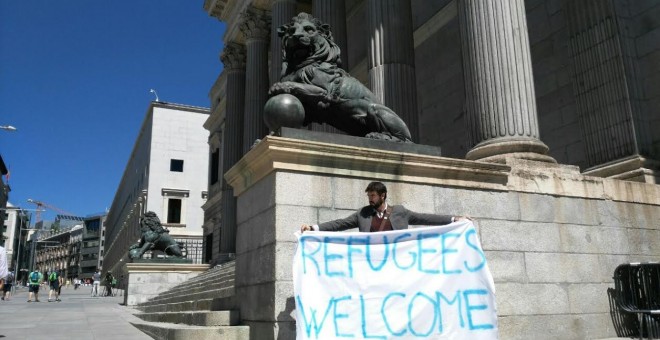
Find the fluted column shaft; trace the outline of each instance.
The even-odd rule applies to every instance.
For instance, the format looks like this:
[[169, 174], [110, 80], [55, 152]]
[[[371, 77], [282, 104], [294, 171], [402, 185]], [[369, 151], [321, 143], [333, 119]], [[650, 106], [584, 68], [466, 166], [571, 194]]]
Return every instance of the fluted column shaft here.
[[262, 138], [268, 133], [267, 128], [263, 119], [263, 109], [267, 99], [267, 93], [269, 86], [268, 57], [268, 48], [270, 32], [270, 18], [269, 13], [253, 8], [249, 8], [243, 15], [240, 29], [246, 37], [246, 64], [245, 107], [243, 144], [243, 152], [248, 152], [256, 140]]
[[[347, 46], [346, 25], [346, 21], [345, 0], [312, 0], [312, 15], [324, 23], [329, 25], [332, 33], [333, 41], [339, 46], [341, 55], [340, 58], [342, 68], [348, 70]], [[309, 126], [309, 130], [340, 134], [346, 133], [327, 124], [321, 124], [313, 123]]]
[[508, 156], [554, 162], [552, 158], [544, 155], [548, 149], [539, 139], [538, 123], [524, 0], [459, 0], [459, 10], [464, 66], [469, 130], [472, 146], [477, 145], [466, 155], [467, 159], [482, 159], [502, 162]]
[[277, 35], [277, 28], [283, 25], [289, 23], [296, 14], [296, 0], [274, 0], [271, 9], [272, 24], [270, 38], [271, 58], [270, 85], [280, 80], [282, 69], [282, 39]]
[[407, 125], [412, 135], [414, 141], [418, 141], [418, 118], [416, 96], [416, 85], [411, 5], [410, 0], [367, 0], [368, 27], [371, 35], [368, 50], [369, 79], [372, 92], [387, 106], [399, 115]]
[[617, 6], [611, 1], [568, 1], [565, 9], [569, 42], [569, 53], [572, 60], [573, 72], [572, 76], [578, 116], [583, 134], [588, 166], [596, 166], [636, 155], [650, 155], [652, 147], [648, 115], [643, 111], [641, 103], [643, 96], [639, 80], [639, 71], [636, 64], [635, 37], [631, 30], [627, 29], [630, 18], [624, 14], [627, 5], [622, 3]]
[[334, 42], [337, 44], [341, 51], [342, 68], [348, 70], [347, 62], [348, 62], [347, 54], [348, 50], [347, 45], [347, 38], [345, 0], [312, 0], [312, 15], [330, 26]]
[[[246, 63], [245, 46], [230, 42], [225, 48], [221, 56], [227, 76], [225, 122], [223, 137], [222, 174], [226, 173], [243, 155], [243, 124], [245, 101]], [[214, 232], [215, 236], [220, 238], [219, 254], [235, 253], [236, 235], [236, 199], [233, 194], [233, 190], [223, 178], [222, 187], [221, 218], [220, 230]]]

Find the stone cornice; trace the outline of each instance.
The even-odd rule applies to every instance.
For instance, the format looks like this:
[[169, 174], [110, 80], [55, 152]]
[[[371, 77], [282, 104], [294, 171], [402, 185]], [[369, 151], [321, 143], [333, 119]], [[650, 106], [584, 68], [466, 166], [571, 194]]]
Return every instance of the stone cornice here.
[[153, 272], [184, 273], [195, 272], [199, 272], [204, 271], [210, 268], [209, 264], [193, 264], [171, 263], [127, 263], [126, 267], [129, 273], [142, 272], [147, 272], [145, 273]]
[[349, 177], [374, 178], [389, 181], [429, 184], [479, 190], [490, 190], [520, 192], [558, 196], [642, 203], [660, 206], [660, 185], [580, 175], [579, 167], [511, 158], [506, 160], [506, 164], [491, 163], [389, 151], [271, 136], [267, 136], [223, 176], [233, 188], [236, 197], [266, 176], [275, 171], [302, 172], [311, 174]]
[[270, 31], [271, 19], [270, 12], [254, 7], [249, 7], [246, 11], [242, 13], [240, 20], [239, 28], [247, 40], [252, 39], [268, 40], [270, 37]]
[[220, 56], [220, 58], [226, 70], [241, 69], [245, 69], [246, 65], [246, 53], [245, 46], [241, 44], [234, 42], [229, 42], [225, 47], [223, 51]]
[[232, 187], [236, 196], [273, 171], [278, 170], [295, 171], [342, 176], [369, 177], [393, 181], [434, 184], [441, 184], [449, 186], [469, 186], [493, 190], [507, 190], [507, 178], [510, 167], [506, 165], [388, 151], [278, 137], [268, 136], [254, 148], [247, 153], [240, 161], [225, 174], [225, 178]]
[[220, 203], [223, 195], [221, 190], [218, 191], [218, 192], [212, 195], [209, 195], [209, 197], [207, 200], [201, 207], [203, 210], [207, 210], [212, 207]]

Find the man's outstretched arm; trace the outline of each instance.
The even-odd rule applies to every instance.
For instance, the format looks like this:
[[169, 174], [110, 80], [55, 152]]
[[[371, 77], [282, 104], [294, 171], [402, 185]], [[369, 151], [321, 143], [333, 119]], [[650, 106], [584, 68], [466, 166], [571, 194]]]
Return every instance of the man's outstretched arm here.
[[316, 230], [317, 231], [341, 231], [345, 230], [359, 227], [358, 222], [358, 216], [357, 212], [343, 219], [339, 219], [322, 223], [316, 226], [304, 224], [301, 227], [301, 232]]

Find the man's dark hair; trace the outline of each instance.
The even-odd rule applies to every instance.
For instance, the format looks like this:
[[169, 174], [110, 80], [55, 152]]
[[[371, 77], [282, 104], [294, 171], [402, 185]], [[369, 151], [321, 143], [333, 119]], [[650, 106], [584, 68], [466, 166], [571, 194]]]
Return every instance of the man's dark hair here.
[[365, 191], [366, 193], [374, 191], [375, 192], [379, 195], [385, 194], [385, 198], [387, 198], [387, 189], [385, 185], [381, 182], [370, 182]]

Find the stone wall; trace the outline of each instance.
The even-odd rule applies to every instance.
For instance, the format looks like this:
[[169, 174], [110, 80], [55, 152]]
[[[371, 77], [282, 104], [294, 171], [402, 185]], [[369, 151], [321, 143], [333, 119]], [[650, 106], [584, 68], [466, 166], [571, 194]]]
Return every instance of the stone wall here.
[[167, 263], [130, 263], [126, 265], [128, 273], [128, 284], [124, 298], [125, 305], [134, 306], [147, 301], [168, 290], [200, 274], [210, 267], [205, 264], [199, 264], [195, 265], [191, 264]]
[[254, 339], [295, 338], [294, 309], [291, 264], [296, 244], [294, 233], [302, 223], [316, 223], [346, 216], [366, 204], [364, 189], [371, 180], [383, 180], [388, 186], [388, 203], [406, 205], [411, 210], [428, 213], [467, 214], [476, 219], [481, 240], [496, 284], [500, 335], [504, 339], [576, 339], [612, 337], [616, 335], [609, 314], [607, 287], [613, 287], [612, 274], [618, 264], [633, 261], [660, 260], [660, 213], [660, 186], [655, 185], [583, 176], [577, 167], [517, 160], [509, 160], [507, 165], [502, 165], [379, 151], [380, 159], [374, 159], [374, 150], [269, 137], [246, 155], [226, 176], [238, 196], [238, 221], [236, 275], [236, 289], [243, 323], [249, 325]]

